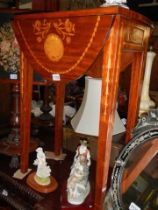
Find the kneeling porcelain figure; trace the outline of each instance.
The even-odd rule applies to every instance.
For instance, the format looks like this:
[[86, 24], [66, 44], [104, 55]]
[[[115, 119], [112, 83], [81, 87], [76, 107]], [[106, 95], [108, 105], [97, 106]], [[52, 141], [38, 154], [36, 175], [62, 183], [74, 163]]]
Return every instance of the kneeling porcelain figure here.
[[67, 181], [67, 196], [68, 202], [75, 205], [79, 205], [83, 203], [90, 191], [90, 186], [88, 178], [89, 172], [89, 168], [91, 164], [91, 161], [90, 152], [87, 146], [87, 141], [83, 140], [79, 146], [77, 148], [73, 163], [71, 167], [71, 171], [69, 177]]

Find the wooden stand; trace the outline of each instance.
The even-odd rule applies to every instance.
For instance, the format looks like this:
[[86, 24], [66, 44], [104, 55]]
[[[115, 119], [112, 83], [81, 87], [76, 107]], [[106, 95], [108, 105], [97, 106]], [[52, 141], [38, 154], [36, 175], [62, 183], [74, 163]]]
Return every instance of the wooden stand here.
[[36, 182], [34, 178], [35, 174], [35, 172], [34, 172], [30, 174], [27, 179], [27, 184], [35, 190], [42, 193], [49, 193], [55, 191], [58, 186], [58, 185], [55, 179], [51, 176], [50, 178], [51, 182], [50, 184], [45, 186], [41, 185], [40, 185]]
[[31, 120], [32, 124], [32, 133], [33, 135], [37, 135], [38, 134], [41, 127], [53, 127], [54, 125], [54, 117], [49, 113], [52, 109], [49, 104], [49, 87], [50, 86], [46, 85], [44, 87], [44, 93], [43, 104], [41, 108], [41, 111], [43, 112], [40, 116], [36, 117], [34, 115]]
[[[19, 167], [19, 162], [17, 156], [20, 156], [21, 154], [20, 135], [20, 122], [19, 103], [19, 82], [16, 80], [4, 79], [6, 80], [0, 80], [1, 83], [10, 83], [12, 88], [11, 91], [11, 96], [12, 98], [11, 103], [12, 107], [11, 108], [11, 116], [10, 120], [11, 130], [8, 136], [4, 137], [0, 142], [0, 153], [7, 155], [12, 157], [10, 164], [11, 169], [12, 168], [16, 168]], [[39, 143], [39, 139], [35, 138], [30, 138], [29, 152], [34, 152], [37, 147]]]

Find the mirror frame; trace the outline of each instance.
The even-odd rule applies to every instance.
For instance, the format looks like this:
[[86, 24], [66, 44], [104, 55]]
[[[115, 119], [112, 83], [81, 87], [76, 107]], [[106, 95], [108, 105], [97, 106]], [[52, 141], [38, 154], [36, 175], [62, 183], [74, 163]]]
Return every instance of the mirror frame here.
[[152, 109], [154, 110], [150, 110], [148, 114], [146, 115], [141, 116], [136, 127], [133, 130], [133, 136], [131, 140], [129, 142], [123, 149], [116, 160], [115, 163], [112, 174], [111, 179], [111, 185], [108, 194], [108, 197], [110, 193], [110, 201], [112, 206], [114, 210], [125, 210], [123, 204], [121, 193], [121, 183], [124, 171], [126, 164], [134, 150], [139, 146], [140, 146], [145, 143], [154, 139], [158, 138], [158, 109]]

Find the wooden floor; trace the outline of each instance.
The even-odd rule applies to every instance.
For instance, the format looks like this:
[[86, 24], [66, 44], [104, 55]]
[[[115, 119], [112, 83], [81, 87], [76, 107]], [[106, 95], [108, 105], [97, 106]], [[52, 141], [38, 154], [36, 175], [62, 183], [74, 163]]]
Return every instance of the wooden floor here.
[[[46, 194], [42, 193], [44, 194], [39, 193], [43, 198], [40, 202], [40, 203], [36, 209], [47, 210], [55, 210], [62, 209], [69, 210], [67, 209], [85, 210], [90, 208], [92, 209], [94, 198], [94, 194], [95, 172], [95, 161], [92, 161], [92, 164], [90, 170], [90, 177], [91, 191], [89, 195], [83, 204], [78, 206], [68, 204], [67, 200], [66, 185], [67, 179], [69, 175], [70, 171], [70, 168], [73, 161], [74, 153], [73, 153], [69, 151], [63, 151], [67, 153], [66, 159], [62, 161], [48, 160], [48, 164], [51, 168], [52, 172], [52, 176], [55, 178], [58, 183], [58, 187], [54, 192]], [[42, 130], [41, 128], [40, 131], [39, 136], [41, 140], [41, 146], [42, 144], [44, 150], [52, 150], [53, 152], [53, 135], [52, 128], [50, 129], [45, 128]], [[14, 168], [10, 168], [9, 165], [12, 157], [1, 154], [0, 155], [0, 163], [1, 171], [10, 176], [14, 175], [12, 174], [17, 170]], [[4, 210], [16, 209], [9, 205], [1, 199], [0, 200], [0, 210], [6, 209]], [[30, 156], [30, 168], [35, 172], [36, 168], [33, 164], [33, 162], [36, 157], [36, 152], [33, 152]], [[29, 187], [26, 183], [26, 177], [21, 181], [18, 180], [19, 183], [23, 185]], [[22, 210], [26, 209], [30, 210], [32, 209], [27, 208], [23, 208]], [[2, 193], [1, 188], [0, 189], [0, 193]], [[12, 186], [10, 186], [10, 189], [12, 189]], [[23, 203], [23, 200], [20, 201]]]

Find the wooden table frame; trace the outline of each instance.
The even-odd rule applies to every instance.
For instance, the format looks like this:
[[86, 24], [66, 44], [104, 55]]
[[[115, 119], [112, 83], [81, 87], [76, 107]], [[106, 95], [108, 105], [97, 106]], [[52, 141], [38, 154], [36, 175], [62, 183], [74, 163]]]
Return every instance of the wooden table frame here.
[[[132, 69], [130, 85], [126, 139], [126, 143], [130, 138], [132, 129], [135, 125], [138, 114], [140, 94], [142, 82], [148, 42], [151, 31], [151, 22], [146, 18], [141, 15], [127, 9], [119, 7], [109, 7], [105, 8], [100, 8], [78, 11], [73, 11], [49, 13], [39, 13], [15, 16], [13, 23], [15, 33], [21, 48], [20, 92], [21, 96], [20, 104], [21, 110], [20, 126], [21, 132], [21, 172], [27, 172], [29, 156], [30, 128], [30, 117], [32, 94], [32, 77], [33, 69], [35, 69], [45, 78], [49, 81], [53, 81], [56, 87], [56, 106], [55, 129], [55, 151], [56, 155], [60, 154], [62, 143], [62, 122], [64, 99], [65, 86], [69, 81], [74, 80], [83, 75], [88, 75], [102, 78], [101, 104], [97, 159], [95, 197], [94, 209], [101, 209], [103, 201], [107, 188], [107, 183], [109, 164], [111, 152], [112, 136], [114, 118], [120, 73], [130, 62], [132, 65]], [[55, 50], [50, 46], [51, 42], [55, 46]]]

